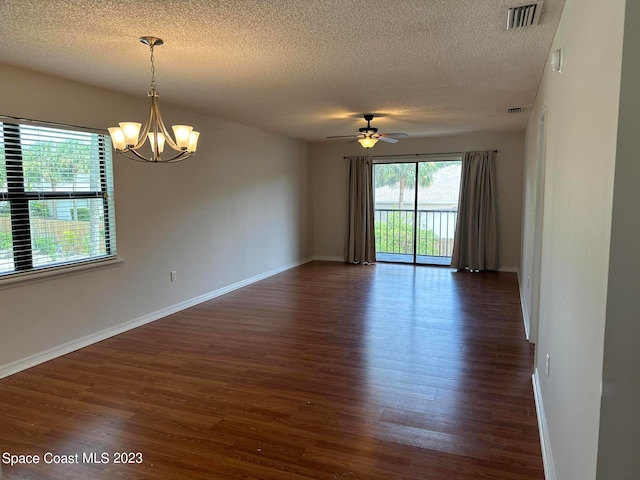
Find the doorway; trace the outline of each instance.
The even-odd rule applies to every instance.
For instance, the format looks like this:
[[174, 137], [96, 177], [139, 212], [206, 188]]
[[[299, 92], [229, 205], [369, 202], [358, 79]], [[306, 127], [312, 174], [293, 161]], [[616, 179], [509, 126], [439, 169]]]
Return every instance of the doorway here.
[[458, 211], [458, 201], [460, 185], [461, 158], [451, 160], [434, 159], [422, 161], [384, 162], [374, 163], [374, 212], [376, 255], [378, 261], [387, 262], [450, 266]]

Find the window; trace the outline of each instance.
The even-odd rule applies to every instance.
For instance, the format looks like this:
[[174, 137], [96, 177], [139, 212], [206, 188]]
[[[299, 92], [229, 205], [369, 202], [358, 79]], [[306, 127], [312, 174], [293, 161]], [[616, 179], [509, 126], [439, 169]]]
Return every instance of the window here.
[[46, 269], [59, 268], [114, 258], [116, 253], [111, 150], [110, 136], [78, 128], [0, 118], [0, 155], [0, 279]]

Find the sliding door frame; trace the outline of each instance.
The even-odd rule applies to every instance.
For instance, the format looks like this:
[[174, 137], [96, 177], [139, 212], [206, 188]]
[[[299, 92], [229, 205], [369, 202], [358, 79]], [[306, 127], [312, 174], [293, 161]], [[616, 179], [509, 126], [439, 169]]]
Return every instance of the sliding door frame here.
[[[394, 164], [407, 163], [415, 165], [414, 175], [415, 181], [414, 194], [413, 219], [413, 240], [412, 265], [421, 265], [438, 266], [437, 264], [417, 263], [418, 235], [418, 226], [419, 218], [418, 214], [419, 194], [418, 196], [419, 185], [418, 176], [420, 163], [455, 162], [461, 162], [463, 154], [456, 152], [457, 153], [437, 154], [422, 154], [400, 155], [389, 155], [373, 156], [374, 174], [372, 177], [374, 196], [374, 205], [375, 203], [375, 165], [382, 164]], [[411, 161], [406, 157], [412, 157]]]

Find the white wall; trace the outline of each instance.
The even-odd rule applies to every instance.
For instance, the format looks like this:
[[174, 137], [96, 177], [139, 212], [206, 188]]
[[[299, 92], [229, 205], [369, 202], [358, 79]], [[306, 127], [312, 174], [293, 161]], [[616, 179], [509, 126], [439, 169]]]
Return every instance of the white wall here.
[[[286, 137], [173, 108], [163, 101], [162, 111], [165, 122], [194, 124], [201, 133], [198, 155], [184, 162], [170, 165], [139, 164], [114, 155], [115, 193], [118, 255], [125, 260], [121, 266], [41, 281], [37, 283], [0, 289], [0, 373], [7, 374], [31, 362], [42, 359], [63, 347], [141, 319], [146, 321], [192, 300], [246, 280], [287, 268], [312, 256], [309, 181], [307, 144]], [[104, 129], [126, 119], [145, 119], [148, 112], [147, 95], [132, 98], [6, 66], [0, 65], [0, 114]], [[171, 284], [169, 273], [177, 270], [177, 282]]]
[[[459, 152], [474, 150], [500, 150], [496, 155], [496, 170], [500, 263], [502, 269], [516, 271], [519, 265], [520, 253], [524, 136], [522, 132], [507, 132], [413, 139], [404, 139], [396, 144], [384, 144], [380, 142], [370, 151], [371, 155]], [[313, 184], [313, 223], [314, 257], [339, 260], [344, 258], [348, 205], [349, 162], [343, 156], [362, 155], [367, 152], [357, 143], [335, 141], [327, 143], [315, 143], [311, 145], [310, 153]]]
[[640, 84], [640, 63], [638, 59], [638, 46], [640, 42], [640, 1], [626, 1], [624, 43], [614, 187], [611, 238], [611, 249], [609, 261], [603, 376], [605, 391], [601, 408], [597, 479], [602, 480], [640, 480], [640, 462], [638, 458], [640, 439], [640, 349], [638, 345], [640, 333], [640, 215], [637, 210], [640, 205], [640, 163], [637, 158], [640, 147], [640, 96], [638, 88]]
[[[542, 243], [540, 318], [536, 359], [538, 399], [544, 413], [543, 432], [549, 479], [570, 480], [588, 480], [596, 478], [600, 408], [600, 385], [602, 373], [609, 265], [609, 255], [620, 81], [622, 37], [625, 1], [567, 0], [552, 49], [564, 48], [564, 64], [562, 73], [553, 73], [547, 65], [526, 132], [524, 212], [531, 212], [537, 159], [538, 115], [546, 104], [546, 165]], [[527, 278], [532, 268], [531, 242], [525, 242], [527, 250], [523, 251], [522, 278]], [[524, 232], [531, 241], [533, 216], [525, 215]], [[544, 372], [547, 352], [550, 356], [549, 376]]]

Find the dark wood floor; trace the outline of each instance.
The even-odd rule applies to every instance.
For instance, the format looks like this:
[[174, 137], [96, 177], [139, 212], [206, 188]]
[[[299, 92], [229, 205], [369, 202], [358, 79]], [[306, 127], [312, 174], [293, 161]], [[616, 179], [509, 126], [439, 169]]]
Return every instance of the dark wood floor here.
[[[516, 276], [509, 273], [460, 274], [448, 269], [386, 264], [366, 267], [315, 261], [0, 381], [0, 448], [4, 455], [40, 454], [40, 465], [3, 466], [4, 479], [314, 479], [373, 480], [544, 479], [531, 382], [533, 349], [524, 339]], [[47, 451], [73, 461], [78, 453], [79, 464], [42, 464]], [[91, 463], [82, 458], [91, 452], [108, 457], [109, 463]], [[141, 452], [131, 456], [131, 464], [114, 464], [120, 452]]]

